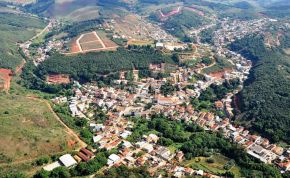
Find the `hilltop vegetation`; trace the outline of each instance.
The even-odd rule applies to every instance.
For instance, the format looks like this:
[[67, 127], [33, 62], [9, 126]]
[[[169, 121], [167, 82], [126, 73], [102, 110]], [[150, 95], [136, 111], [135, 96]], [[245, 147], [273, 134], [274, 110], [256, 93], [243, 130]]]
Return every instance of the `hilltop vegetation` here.
[[43, 28], [44, 28], [45, 24], [44, 21], [41, 20], [37, 18], [33, 17], [26, 16], [22, 14], [2, 13], [0, 13], [0, 44], [1, 42], [0, 51], [0, 68], [4, 68], [15, 69], [21, 62], [22, 57], [19, 52], [16, 43], [20, 43], [25, 41], [32, 37], [36, 32], [36, 30]]
[[184, 41], [188, 41], [189, 40], [186, 34], [189, 29], [192, 28], [197, 28], [207, 23], [209, 21], [204, 18], [196, 13], [192, 11], [184, 9], [180, 13], [171, 16], [167, 19], [163, 21], [160, 16], [159, 12], [155, 12], [154, 14], [151, 14], [150, 19], [162, 23], [162, 27], [168, 32]]
[[[252, 60], [254, 62], [254, 66], [251, 71], [249, 78], [246, 82], [244, 88], [239, 95], [241, 106], [241, 113], [238, 118], [239, 121], [249, 121], [249, 127], [272, 139], [272, 140], [276, 142], [281, 140], [286, 141], [289, 145], [290, 141], [290, 109], [290, 84], [289, 80], [290, 70], [290, 60], [289, 56], [285, 55], [280, 47], [274, 47], [270, 49], [265, 47], [263, 36], [258, 35], [256, 36], [249, 36], [232, 44], [231, 49], [239, 52], [247, 58]], [[284, 41], [289, 41], [289, 37]]]

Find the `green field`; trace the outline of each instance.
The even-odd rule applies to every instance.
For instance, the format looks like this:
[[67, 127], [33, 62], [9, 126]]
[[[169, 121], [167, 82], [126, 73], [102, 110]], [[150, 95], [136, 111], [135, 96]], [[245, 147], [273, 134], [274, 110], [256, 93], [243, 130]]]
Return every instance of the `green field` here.
[[50, 109], [47, 102], [44, 100], [26, 96], [24, 94], [28, 92], [20, 89], [19, 90], [22, 95], [18, 95], [18, 89], [19, 85], [15, 88], [17, 91], [13, 90], [15, 94], [5, 95], [7, 94], [0, 94], [0, 150], [0, 176], [14, 170], [20, 171], [25, 173], [28, 175], [32, 175], [38, 168], [31, 164], [37, 159], [42, 156], [49, 155], [53, 155], [73, 150], [79, 146], [78, 144], [72, 145], [67, 144], [75, 141], [75, 137], [67, 133], [65, 128], [57, 119]]
[[58, 122], [44, 101], [37, 99], [30, 98], [23, 96], [1, 94], [0, 97], [1, 102], [0, 105], [0, 134], [1, 138], [0, 143], [0, 153], [3, 157], [0, 157], [0, 163], [10, 162], [28, 159], [35, 158], [41, 155], [56, 153], [67, 149], [66, 143], [71, 138], [67, 135], [65, 133], [64, 127]]
[[209, 67], [206, 68], [202, 70], [202, 72], [207, 74], [210, 73], [223, 71], [224, 69], [228, 69], [233, 67], [233, 65], [226, 59], [222, 58], [218, 58], [217, 57], [216, 62], [213, 66]]
[[14, 69], [21, 63], [22, 59], [18, 51], [18, 47], [15, 43], [20, 43], [30, 39], [33, 35], [35, 35], [38, 30], [44, 28], [45, 26], [45, 22], [37, 18], [28, 16], [21, 14], [4, 13], [0, 13], [0, 44], [1, 42], [0, 49], [0, 68], [7, 68]]
[[[212, 156], [208, 158], [204, 157], [196, 157], [189, 161], [186, 161], [182, 164], [184, 165], [192, 168], [198, 170], [202, 170], [215, 174], [226, 173], [224, 172], [229, 171], [235, 174], [236, 177], [240, 177], [241, 176], [240, 172], [240, 168], [237, 166], [233, 166], [231, 169], [227, 170], [224, 167], [230, 160], [222, 155], [218, 154], [214, 155], [212, 155]], [[209, 158], [213, 160], [215, 161], [212, 163], [208, 163], [207, 161]]]

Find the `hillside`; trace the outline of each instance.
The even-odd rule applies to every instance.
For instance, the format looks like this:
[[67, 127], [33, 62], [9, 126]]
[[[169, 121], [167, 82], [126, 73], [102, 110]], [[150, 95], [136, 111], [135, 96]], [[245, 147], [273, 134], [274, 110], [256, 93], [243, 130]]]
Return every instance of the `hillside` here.
[[30, 39], [33, 36], [41, 29], [45, 27], [45, 22], [37, 18], [28, 16], [21, 14], [4, 13], [0, 13], [0, 44], [1, 42], [0, 51], [0, 68], [4, 68], [15, 69], [21, 62], [22, 58], [18, 51], [18, 47], [15, 43], [20, 43]]
[[[237, 117], [238, 121], [243, 123], [252, 129], [266, 136], [276, 142], [283, 141], [290, 143], [289, 137], [290, 133], [290, 109], [290, 84], [289, 80], [290, 62], [290, 57], [284, 53], [282, 47], [290, 46], [287, 43], [277, 47], [266, 48], [263, 36], [257, 35], [259, 36], [250, 36], [234, 43], [231, 45], [231, 49], [237, 51], [254, 62], [254, 66], [251, 71], [249, 79], [245, 82], [245, 87], [239, 95], [241, 108], [241, 114]], [[285, 42], [289, 41], [289, 35], [284, 37]]]

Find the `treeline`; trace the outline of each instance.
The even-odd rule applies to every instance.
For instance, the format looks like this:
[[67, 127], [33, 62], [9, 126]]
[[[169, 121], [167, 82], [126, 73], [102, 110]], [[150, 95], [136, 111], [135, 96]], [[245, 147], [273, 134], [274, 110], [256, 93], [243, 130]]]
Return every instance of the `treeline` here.
[[276, 142], [283, 140], [289, 144], [290, 140], [290, 84], [289, 80], [290, 68], [289, 56], [285, 55], [280, 47], [273, 47], [270, 49], [266, 48], [264, 42], [264, 37], [260, 35], [252, 35], [239, 40], [230, 45], [230, 49], [238, 52], [248, 59], [252, 60], [254, 64], [250, 72], [248, 80], [246, 80], [244, 89], [239, 94], [239, 99], [242, 113], [236, 118], [240, 121], [250, 121], [250, 128], [261, 133], [262, 135], [267, 137]]
[[86, 81], [99, 80], [106, 75], [113, 74], [122, 70], [130, 70], [134, 69], [144, 70], [148, 70], [149, 64], [152, 63], [161, 63], [165, 62], [170, 63], [174, 63], [172, 56], [164, 55], [160, 52], [148, 46], [146, 47], [129, 47], [130, 50], [120, 48], [116, 51], [112, 52], [96, 52], [73, 56], [65, 56], [60, 54], [56, 54], [52, 55], [49, 59], [40, 64], [36, 70], [37, 75], [42, 78], [48, 74], [69, 74], [73, 79], [77, 80]]
[[[181, 145], [178, 149], [184, 152], [186, 160], [190, 160], [194, 157], [203, 156], [208, 157], [213, 154], [220, 153], [235, 161], [237, 165], [241, 168], [241, 172], [242, 176], [247, 177], [281, 177], [280, 172], [273, 166], [261, 163], [248, 155], [243, 148], [236, 144], [232, 143], [228, 140], [224, 138], [222, 134], [204, 131], [203, 128], [199, 127], [198, 125], [185, 123], [176, 121], [172, 121], [162, 115], [153, 115], [151, 119], [149, 120], [141, 118], [134, 118], [135, 125], [133, 129], [133, 134], [128, 138], [136, 141], [143, 135], [153, 131], [157, 131], [160, 138], [158, 142], [162, 145], [166, 146], [170, 146]], [[234, 174], [229, 171], [226, 175], [231, 175], [232, 178]]]
[[143, 167], [129, 168], [123, 165], [122, 165], [118, 167], [113, 167], [106, 171], [105, 172], [104, 174], [98, 174], [97, 177], [100, 178], [127, 178], [131, 177], [138, 178], [149, 178], [151, 177], [146, 167]]
[[28, 4], [23, 7], [24, 10], [30, 13], [41, 15], [43, 15], [43, 13], [47, 11], [55, 2], [55, 0], [38, 0], [34, 3]]
[[45, 82], [46, 78], [45, 77], [47, 76], [42, 76], [42, 78], [39, 77], [35, 75], [36, 69], [37, 69], [33, 63], [33, 62], [29, 60], [25, 65], [23, 69], [22, 70], [21, 76], [22, 80], [20, 81], [19, 81], [21, 85], [25, 86], [27, 88], [35, 90], [40, 90], [44, 92], [57, 94], [55, 93], [63, 94], [66, 90], [67, 89], [71, 88], [71, 84], [64, 84], [60, 85], [48, 84]]
[[72, 38], [77, 36], [84, 32], [91, 31], [95, 29], [101, 24], [102, 24], [103, 20], [101, 19], [95, 19], [91, 20], [83, 21], [79, 22], [75, 22], [71, 24], [66, 25], [61, 28], [60, 29], [49, 32], [45, 37], [47, 39], [51, 37], [60, 33], [64, 33], [68, 34], [64, 37], [67, 38]]

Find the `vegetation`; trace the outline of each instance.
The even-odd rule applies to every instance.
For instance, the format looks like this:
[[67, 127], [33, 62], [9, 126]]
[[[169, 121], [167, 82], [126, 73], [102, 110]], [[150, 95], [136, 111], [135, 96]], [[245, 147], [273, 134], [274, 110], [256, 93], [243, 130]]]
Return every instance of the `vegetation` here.
[[23, 7], [25, 11], [36, 14], [40, 15], [44, 15], [42, 14], [47, 11], [49, 7], [53, 5], [55, 2], [55, 0], [36, 0], [36, 3], [34, 3], [28, 4]]
[[68, 169], [64, 167], [57, 167], [59, 168], [55, 168], [53, 171], [49, 172], [44, 170], [42, 170], [36, 173], [33, 177], [34, 178], [67, 178], [71, 177], [71, 175]]
[[215, 28], [210, 28], [208, 29], [204, 29], [206, 30], [201, 31], [200, 36], [202, 44], [203, 43], [213, 44], [214, 41], [213, 40]]
[[[184, 41], [190, 41], [191, 39], [187, 36], [186, 35], [186, 31], [191, 28], [196, 28], [200, 26], [205, 24], [207, 21], [206, 19], [192, 11], [188, 10], [183, 10], [181, 13], [174, 15], [168, 18], [167, 20], [163, 22], [163, 28], [170, 33]], [[152, 14], [150, 17], [152, 20], [159, 21], [159, 15], [157, 14]]]
[[75, 22], [71, 24], [66, 25], [57, 30], [51, 31], [51, 32], [47, 34], [45, 38], [47, 39], [57, 34], [62, 33], [66, 33], [65, 38], [72, 38], [77, 36], [84, 32], [91, 31], [97, 28], [97, 26], [101, 24], [102, 23], [102, 19], [93, 19], [95, 20], [90, 20], [79, 22]]
[[100, 151], [100, 152], [96, 154], [95, 158], [87, 162], [82, 162], [75, 167], [75, 168], [70, 171], [73, 176], [83, 176], [90, 175], [97, 172], [100, 169], [104, 166], [105, 166], [107, 162], [107, 157], [110, 155], [106, 152]]
[[172, 95], [177, 89], [176, 87], [172, 85], [168, 82], [166, 83], [165, 84], [161, 86], [160, 91], [164, 96]]
[[[188, 124], [180, 122], [175, 121], [171, 121], [167, 118], [161, 115], [155, 115], [149, 120], [138, 118], [134, 118], [135, 124], [132, 135], [129, 137], [136, 139], [141, 138], [143, 134], [147, 134], [151, 132], [155, 131], [160, 138], [165, 138], [173, 142], [172, 146], [176, 147], [185, 153], [186, 160], [190, 160], [194, 157], [198, 157], [201, 156], [208, 157], [214, 153], [220, 153], [235, 161], [238, 166], [240, 167], [242, 176], [249, 177], [281, 177], [281, 175], [277, 169], [269, 165], [264, 164], [252, 159], [244, 150], [244, 149], [237, 145], [224, 138], [221, 133], [215, 133], [207, 132], [198, 126], [193, 124]], [[223, 174], [227, 172], [226, 170]], [[168, 146], [167, 144], [164, 146]]]
[[143, 178], [149, 178], [151, 177], [146, 167], [130, 168], [129, 168], [125, 166], [122, 166], [118, 167], [113, 167], [109, 169], [109, 170], [104, 173], [104, 175], [100, 174], [96, 176], [99, 178], [126, 178], [130, 177]]
[[217, 56], [215, 56], [215, 64], [213, 66], [209, 67], [206, 68], [201, 71], [207, 74], [209, 73], [223, 71], [225, 69], [231, 68], [232, 66], [232, 65], [227, 59]]
[[250, 72], [250, 75], [248, 79], [245, 83], [245, 87], [239, 95], [241, 108], [241, 113], [238, 118], [239, 121], [250, 121], [251, 125], [247, 125], [254, 130], [259, 132], [264, 136], [271, 138], [271, 140], [276, 142], [282, 140], [290, 144], [290, 130], [289, 125], [290, 121], [289, 117], [290, 113], [290, 101], [290, 85], [288, 76], [290, 70], [289, 65], [289, 56], [285, 55], [280, 47], [276, 48], [274, 47], [270, 49], [266, 48], [264, 44], [264, 38], [260, 35], [253, 36], [249, 36], [232, 44], [230, 47], [233, 50], [238, 51], [247, 58], [252, 60], [254, 66]]
[[37, 29], [39, 29], [44, 28], [45, 24], [43, 21], [37, 18], [18, 14], [6, 13], [0, 13], [0, 44], [1, 42], [0, 51], [0, 68], [6, 68], [13, 69], [13, 70], [21, 63], [21, 59], [23, 58], [16, 44], [16, 43], [20, 43], [25, 41], [32, 37], [35, 33]]
[[50, 59], [44, 62], [37, 68], [36, 73], [39, 77], [44, 78], [47, 74], [51, 73], [64, 74], [69, 74], [73, 78], [77, 80], [87, 81], [98, 80], [102, 80], [104, 77], [104, 75], [113, 74], [118, 74], [119, 71], [124, 70], [131, 70], [134, 68], [141, 70], [145, 70], [148, 69], [150, 63], [161, 63], [163, 62], [174, 63], [173, 59], [169, 56], [162, 55], [161, 52], [157, 51], [150, 47], [129, 47], [130, 50], [120, 48], [115, 52], [108, 52], [88, 53], [83, 55], [71, 56], [66, 56], [58, 54], [53, 55]]

